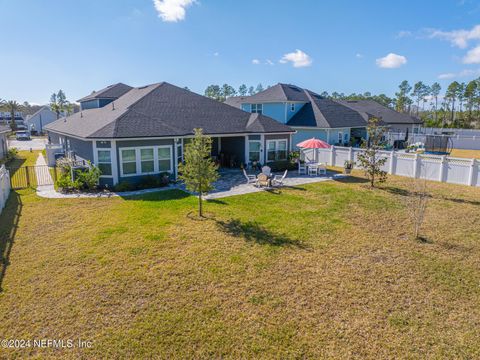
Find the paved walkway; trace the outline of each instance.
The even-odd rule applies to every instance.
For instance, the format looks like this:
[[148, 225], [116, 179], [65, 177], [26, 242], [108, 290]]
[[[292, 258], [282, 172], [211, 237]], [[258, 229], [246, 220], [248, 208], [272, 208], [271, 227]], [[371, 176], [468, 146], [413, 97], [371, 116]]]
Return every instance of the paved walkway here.
[[[220, 178], [215, 184], [215, 190], [204, 197], [207, 199], [215, 199], [258, 192], [267, 190], [264, 188], [258, 188], [251, 184], [246, 184], [246, 180], [242, 172], [238, 169], [232, 170], [228, 169], [220, 171]], [[134, 191], [122, 192], [81, 193], [64, 194], [56, 191], [52, 185], [46, 185], [38, 186], [37, 191], [38, 196], [46, 198], [98, 198], [123, 197], [139, 195], [155, 192], [177, 189], [188, 192], [183, 184], [173, 184], [166, 187]], [[299, 175], [297, 171], [288, 172], [288, 174], [284, 182], [285, 187], [290, 187], [312, 183], [327, 181], [342, 177], [345, 175], [332, 173], [328, 172], [326, 176], [315, 176]], [[41, 154], [37, 160], [37, 165], [42, 165], [46, 162]]]
[[43, 154], [39, 153], [36, 163], [35, 170], [37, 182], [37, 192], [54, 191], [54, 182], [52, 178], [48, 167]]

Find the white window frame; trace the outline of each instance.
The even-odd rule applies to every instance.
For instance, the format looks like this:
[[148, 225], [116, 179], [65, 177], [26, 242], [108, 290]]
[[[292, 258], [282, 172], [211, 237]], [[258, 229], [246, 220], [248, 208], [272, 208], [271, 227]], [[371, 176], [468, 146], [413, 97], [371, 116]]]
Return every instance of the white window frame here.
[[[113, 156], [112, 149], [110, 148], [96, 148], [97, 167], [100, 164], [110, 164], [111, 168], [111, 175], [105, 175], [103, 174], [99, 177], [104, 178], [113, 178], [114, 171], [113, 160]], [[99, 156], [98, 155], [99, 151], [105, 151], [110, 153], [110, 162], [103, 162], [99, 160]]]
[[[254, 113], [263, 114], [263, 104], [259, 103], [261, 104], [251, 104], [251, 112]], [[254, 111], [254, 107], [255, 105], [255, 109]]]
[[[267, 140], [266, 143], [266, 162], [283, 161], [288, 159], [288, 139], [273, 139], [271, 140]], [[280, 142], [284, 142], [286, 143], [285, 150], [286, 155], [285, 159], [279, 159], [277, 158], [278, 148], [279, 148], [278, 145]], [[269, 148], [269, 144], [271, 143], [275, 143], [275, 151], [274, 149], [275, 155], [275, 159], [273, 160], [269, 160], [268, 158]]]
[[[173, 145], [157, 145], [153, 146], [127, 147], [118, 147], [119, 153], [120, 173], [120, 177], [145, 176], [167, 172], [171, 174], [173, 173], [173, 164], [175, 160], [174, 158]], [[154, 149], [154, 172], [142, 173], [141, 170], [141, 154], [140, 149]], [[136, 173], [132, 174], [124, 174], [123, 167], [123, 157], [122, 150], [135, 150]], [[159, 166], [158, 149], [160, 148], [169, 148], [170, 152], [170, 169], [167, 171], [159, 171]]]

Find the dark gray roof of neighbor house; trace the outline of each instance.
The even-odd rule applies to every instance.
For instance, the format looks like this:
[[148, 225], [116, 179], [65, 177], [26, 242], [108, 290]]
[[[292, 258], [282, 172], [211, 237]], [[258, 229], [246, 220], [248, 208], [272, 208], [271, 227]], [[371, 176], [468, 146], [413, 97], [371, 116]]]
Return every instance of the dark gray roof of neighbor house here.
[[376, 117], [381, 119], [383, 123], [390, 124], [421, 124], [424, 122], [422, 120], [416, 117], [406, 114], [398, 112], [372, 100], [339, 100], [338, 102], [355, 110], [368, 115], [368, 117]]
[[132, 87], [128, 85], [122, 83], [119, 83], [108, 86], [105, 88], [98, 91], [94, 91], [93, 93], [76, 101], [81, 102], [98, 99], [116, 99], [123, 95], [132, 89]]
[[228, 98], [227, 98], [224, 103], [237, 108], [241, 109], [242, 102], [243, 103], [248, 103], [248, 96], [233, 96]]
[[367, 119], [358, 112], [333, 100], [321, 96], [308, 90], [304, 90], [304, 93], [308, 101], [287, 123], [287, 125], [294, 126], [308, 127], [329, 128], [358, 127], [365, 127], [367, 124]]
[[191, 135], [194, 128], [202, 128], [205, 134], [219, 134], [250, 133], [267, 132], [265, 133], [294, 132], [291, 128], [263, 115], [249, 113], [173, 85], [165, 82], [132, 89], [112, 103], [100, 108], [84, 110], [51, 123], [45, 127], [48, 131], [85, 138], [124, 138], [180, 136]]
[[6, 133], [11, 131], [11, 128], [7, 126], [1, 125], [0, 126], [0, 133]]
[[305, 94], [303, 89], [297, 86], [289, 84], [285, 84], [279, 83], [263, 91], [251, 96], [245, 97], [245, 102], [251, 103], [264, 102], [288, 101], [295, 102], [293, 101], [305, 102], [309, 101]]

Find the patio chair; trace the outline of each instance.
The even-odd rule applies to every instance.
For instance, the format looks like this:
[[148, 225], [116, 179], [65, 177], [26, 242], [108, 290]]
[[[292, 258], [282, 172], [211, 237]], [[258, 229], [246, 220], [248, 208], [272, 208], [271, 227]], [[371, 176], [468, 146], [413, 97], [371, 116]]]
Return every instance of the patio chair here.
[[317, 171], [318, 175], [323, 175], [321, 174], [325, 175], [327, 174], [327, 170], [325, 164], [321, 163], [319, 163], [317, 167]]
[[314, 176], [318, 175], [318, 169], [317, 165], [309, 165], [308, 168], [308, 174], [309, 176], [316, 175]]
[[257, 177], [256, 181], [256, 185], [262, 187], [260, 186], [270, 187], [271, 185], [271, 181], [267, 175], [263, 173], [260, 173]]
[[247, 181], [247, 184], [255, 184], [257, 181], [257, 179], [255, 175], [248, 175], [245, 169], [243, 169], [243, 173]]
[[271, 168], [268, 166], [263, 166], [262, 169], [262, 173], [266, 175], [268, 178], [271, 174]]
[[303, 174], [307, 174], [307, 167], [305, 163], [300, 163], [302, 162], [298, 161], [298, 173], [300, 176], [303, 172]]
[[284, 185], [284, 181], [287, 175], [288, 171], [289, 170], [285, 170], [284, 174], [282, 175], [275, 175], [273, 179], [272, 180], [272, 185], [275, 186], [282, 186]]

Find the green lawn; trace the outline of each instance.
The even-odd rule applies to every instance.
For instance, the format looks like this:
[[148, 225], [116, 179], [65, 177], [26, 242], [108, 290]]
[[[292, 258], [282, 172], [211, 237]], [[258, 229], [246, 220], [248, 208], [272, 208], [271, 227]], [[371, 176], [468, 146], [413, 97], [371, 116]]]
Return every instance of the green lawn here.
[[133, 358], [137, 357], [188, 358], [480, 358], [480, 240], [480, 189], [436, 183], [429, 184], [432, 195], [423, 233], [428, 241], [420, 242], [409, 239], [410, 227], [405, 209], [406, 179], [393, 176], [381, 189], [371, 191], [359, 176], [347, 181], [318, 183], [270, 193], [265, 192], [210, 201], [205, 207], [211, 218], [200, 222], [187, 214], [196, 207], [196, 199], [179, 191], [166, 191], [135, 198], [51, 200], [38, 198], [30, 189], [13, 193], [0, 221], [2, 251], [4, 262], [0, 298], [0, 332], [3, 338], [27, 338], [84, 339], [93, 341], [92, 349], [48, 349], [0, 350], [9, 355], [46, 357]]
[[[35, 166], [38, 156], [42, 151], [37, 151], [19, 151], [16, 157], [5, 165], [10, 169], [10, 173], [12, 184], [16, 187], [27, 187], [27, 183], [28, 184], [33, 187], [37, 185], [37, 179], [36, 174], [33, 167], [30, 166]], [[27, 179], [27, 170], [28, 172], [28, 182]]]

